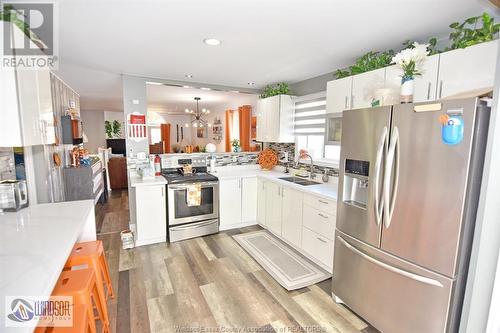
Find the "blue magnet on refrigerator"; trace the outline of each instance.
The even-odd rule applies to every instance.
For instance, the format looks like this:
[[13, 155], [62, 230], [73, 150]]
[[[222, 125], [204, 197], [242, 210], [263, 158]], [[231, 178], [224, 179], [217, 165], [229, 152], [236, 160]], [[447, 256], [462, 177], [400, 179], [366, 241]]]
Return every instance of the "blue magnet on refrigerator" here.
[[462, 116], [455, 115], [453, 116], [448, 116], [446, 120], [442, 125], [441, 133], [443, 142], [448, 145], [456, 145], [462, 142], [464, 134], [464, 127], [463, 120]]

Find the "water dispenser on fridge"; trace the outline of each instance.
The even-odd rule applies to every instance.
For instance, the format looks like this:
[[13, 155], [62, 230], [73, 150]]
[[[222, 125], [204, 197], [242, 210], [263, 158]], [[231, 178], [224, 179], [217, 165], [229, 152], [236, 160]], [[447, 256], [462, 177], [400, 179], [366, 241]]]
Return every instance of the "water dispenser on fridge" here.
[[346, 159], [344, 168], [343, 203], [362, 209], [366, 210], [368, 197], [369, 169], [369, 162], [349, 159]]

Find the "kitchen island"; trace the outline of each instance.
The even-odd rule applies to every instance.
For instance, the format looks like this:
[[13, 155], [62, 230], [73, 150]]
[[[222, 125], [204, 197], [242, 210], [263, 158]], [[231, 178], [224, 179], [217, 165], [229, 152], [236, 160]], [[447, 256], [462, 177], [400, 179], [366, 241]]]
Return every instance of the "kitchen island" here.
[[32, 332], [33, 328], [28, 327], [20, 328], [5, 328], [5, 311], [11, 312], [5, 308], [5, 296], [39, 296], [49, 298], [67, 259], [75, 243], [81, 241], [91, 241], [96, 239], [94, 204], [93, 200], [67, 202], [44, 204], [30, 206], [17, 212], [0, 213], [0, 263], [2, 267], [0, 277], [0, 298], [1, 332]]

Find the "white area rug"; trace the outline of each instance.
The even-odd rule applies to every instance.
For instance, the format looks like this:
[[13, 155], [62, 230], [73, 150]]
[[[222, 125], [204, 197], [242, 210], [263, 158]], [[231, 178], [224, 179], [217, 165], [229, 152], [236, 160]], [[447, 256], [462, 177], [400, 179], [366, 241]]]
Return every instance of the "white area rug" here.
[[279, 283], [288, 290], [294, 290], [306, 287], [330, 278], [331, 274], [321, 268], [303, 256], [288, 245], [275, 237], [265, 230], [261, 230], [247, 233], [234, 235], [233, 238]]

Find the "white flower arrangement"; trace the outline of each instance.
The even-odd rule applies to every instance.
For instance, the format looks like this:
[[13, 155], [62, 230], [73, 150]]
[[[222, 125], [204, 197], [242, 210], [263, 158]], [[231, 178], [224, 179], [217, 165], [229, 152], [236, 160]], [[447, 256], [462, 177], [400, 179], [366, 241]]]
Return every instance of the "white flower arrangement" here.
[[422, 75], [421, 68], [429, 53], [428, 49], [427, 51], [428, 44], [419, 44], [418, 42], [414, 42], [409, 48], [402, 50], [392, 58], [392, 63], [397, 64], [403, 71], [402, 80], [403, 84], [406, 81], [411, 80], [418, 76]]

